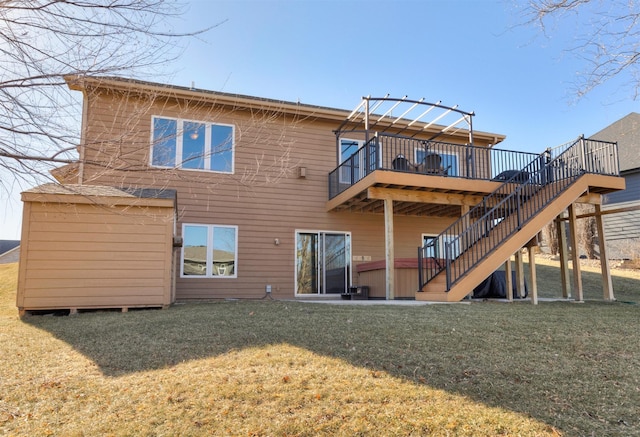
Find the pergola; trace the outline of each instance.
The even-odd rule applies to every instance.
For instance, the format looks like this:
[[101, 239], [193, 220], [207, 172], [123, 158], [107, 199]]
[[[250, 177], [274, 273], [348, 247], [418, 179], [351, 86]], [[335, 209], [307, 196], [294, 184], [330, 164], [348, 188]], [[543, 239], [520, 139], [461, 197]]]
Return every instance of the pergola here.
[[424, 132], [434, 132], [428, 141], [432, 140], [445, 133], [453, 134], [463, 129], [468, 130], [469, 144], [473, 145], [473, 136], [472, 117], [476, 114], [458, 109], [458, 104], [451, 107], [443, 105], [440, 101], [433, 103], [426, 102], [424, 98], [417, 100], [408, 99], [406, 95], [401, 98], [392, 98], [388, 94], [383, 97], [374, 97], [368, 96], [362, 97], [361, 103], [356, 107], [336, 130], [336, 137], [340, 138], [343, 134], [353, 132], [363, 132], [367, 142], [374, 131], [380, 133], [391, 131], [397, 135], [401, 135], [405, 132], [409, 131], [408, 137], [412, 138]]
[[[336, 152], [339, 161], [340, 155], [340, 138], [346, 134], [358, 133], [364, 136], [365, 144], [379, 134], [386, 133], [413, 138], [419, 135], [427, 135], [426, 142], [431, 141], [443, 134], [453, 135], [462, 130], [467, 132], [469, 145], [474, 145], [472, 117], [476, 114], [459, 109], [457, 104], [451, 107], [444, 105], [439, 101], [435, 103], [426, 102], [424, 98], [417, 100], [409, 99], [406, 95], [401, 98], [393, 98], [388, 94], [383, 97], [364, 96], [362, 100], [335, 131], [336, 139]], [[394, 258], [395, 260], [393, 221], [394, 213], [393, 198], [384, 198], [385, 237], [386, 281], [386, 299], [394, 299]], [[365, 165], [369, 168], [369, 161]], [[370, 159], [367, 153], [366, 160]]]

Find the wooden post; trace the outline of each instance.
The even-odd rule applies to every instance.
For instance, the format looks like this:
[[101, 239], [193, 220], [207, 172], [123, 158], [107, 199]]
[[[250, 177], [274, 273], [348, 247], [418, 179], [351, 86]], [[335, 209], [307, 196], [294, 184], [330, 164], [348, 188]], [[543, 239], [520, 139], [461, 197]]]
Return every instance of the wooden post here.
[[535, 246], [531, 245], [528, 248], [529, 267], [531, 288], [531, 300], [534, 305], [538, 305], [537, 286], [536, 270], [535, 259]]
[[569, 221], [571, 244], [573, 275], [573, 287], [575, 291], [575, 300], [581, 303], [584, 299], [581, 277], [580, 261], [577, 234], [577, 225], [576, 212], [573, 204], [568, 207], [569, 215]]
[[508, 301], [512, 302], [513, 300], [513, 286], [511, 261], [511, 257], [509, 257], [505, 263], [505, 268], [506, 290], [506, 297]]
[[568, 256], [567, 235], [565, 222], [562, 219], [565, 214], [563, 211], [556, 220], [556, 224], [558, 239], [558, 243], [560, 259], [562, 293], [562, 297], [566, 299], [571, 297], [571, 285], [568, 272]]
[[595, 204], [596, 220], [598, 236], [600, 256], [601, 270], [603, 289], [603, 299], [609, 301], [615, 300], [610, 269], [609, 264], [605, 238], [604, 225], [601, 213], [601, 204]]
[[525, 294], [525, 284], [524, 269], [522, 251], [520, 248], [519, 250], [515, 252], [516, 274], [517, 294], [518, 298], [524, 298]]
[[385, 247], [386, 269], [386, 293], [385, 295], [387, 300], [394, 300], [394, 289], [395, 285], [394, 274], [395, 260], [394, 249], [393, 208], [393, 199], [385, 199], [384, 202], [385, 230]]

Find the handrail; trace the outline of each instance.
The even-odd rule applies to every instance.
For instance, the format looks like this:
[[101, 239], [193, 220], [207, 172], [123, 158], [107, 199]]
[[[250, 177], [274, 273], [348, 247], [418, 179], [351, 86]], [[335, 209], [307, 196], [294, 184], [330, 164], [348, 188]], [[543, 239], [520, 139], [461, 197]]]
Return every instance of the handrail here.
[[[472, 179], [490, 180], [497, 177], [506, 170], [519, 169], [533, 162], [538, 158], [539, 154], [443, 142], [422, 140], [405, 136], [379, 132], [355, 153], [344, 161], [329, 174], [329, 199], [333, 198], [375, 170], [385, 170]], [[440, 165], [434, 166], [422, 165], [430, 156], [437, 156], [441, 161]], [[404, 166], [398, 165], [398, 158], [404, 158]]]
[[[434, 238], [444, 249], [443, 253], [434, 253], [434, 246], [426, 245], [418, 248], [419, 272], [419, 286], [420, 290], [441, 272], [446, 271], [446, 292], [463, 276], [518, 230], [565, 190], [584, 173], [593, 173], [619, 176], [619, 168], [616, 143], [580, 138], [558, 149], [548, 149], [539, 155], [537, 159], [509, 177], [502, 185], [483, 199], [482, 203], [474, 207]], [[428, 258], [433, 262], [427, 263]]]

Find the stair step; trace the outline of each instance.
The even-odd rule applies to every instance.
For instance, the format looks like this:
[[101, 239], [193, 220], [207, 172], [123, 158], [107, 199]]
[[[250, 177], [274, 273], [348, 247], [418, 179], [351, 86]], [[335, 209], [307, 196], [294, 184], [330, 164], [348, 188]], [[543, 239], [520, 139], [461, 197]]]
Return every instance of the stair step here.
[[[536, 235], [544, 225], [554, 218], [589, 188], [588, 177], [583, 175], [572, 184], [566, 187], [542, 208], [532, 210], [542, 203], [536, 199], [544, 194], [542, 190], [532, 195], [522, 207], [523, 211], [529, 212], [531, 219], [522, 224], [515, 233], [510, 235], [488, 253], [486, 257], [480, 260], [476, 260], [473, 246], [461, 253], [460, 257], [453, 261], [451, 265], [454, 272], [457, 266], [471, 266], [456, 281], [450, 290], [446, 292], [446, 276], [443, 270], [426, 285], [422, 291], [415, 293], [415, 300], [448, 302], [461, 300], [469, 294], [477, 284], [483, 280], [496, 269], [517, 250], [522, 247]], [[501, 235], [505, 227], [510, 227], [512, 221], [518, 219], [514, 214], [507, 217], [490, 231], [488, 235], [475, 242], [481, 248], [485, 238], [491, 238], [491, 235]]]
[[422, 292], [446, 292], [446, 283], [441, 281], [431, 281], [423, 288]]
[[428, 292], [415, 292], [415, 299], [418, 301], [446, 302], [450, 301], [449, 300], [449, 293], [442, 291], [432, 292], [434, 291]]

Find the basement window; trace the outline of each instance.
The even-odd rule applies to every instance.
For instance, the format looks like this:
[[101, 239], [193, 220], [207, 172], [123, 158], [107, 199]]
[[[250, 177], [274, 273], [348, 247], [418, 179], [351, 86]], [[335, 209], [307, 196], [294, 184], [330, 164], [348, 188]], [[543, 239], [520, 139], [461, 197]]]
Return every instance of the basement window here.
[[182, 229], [183, 245], [181, 256], [181, 278], [237, 278], [237, 238], [238, 230], [237, 226], [190, 224], [184, 224]]

